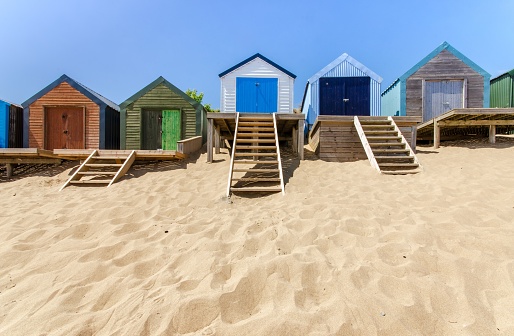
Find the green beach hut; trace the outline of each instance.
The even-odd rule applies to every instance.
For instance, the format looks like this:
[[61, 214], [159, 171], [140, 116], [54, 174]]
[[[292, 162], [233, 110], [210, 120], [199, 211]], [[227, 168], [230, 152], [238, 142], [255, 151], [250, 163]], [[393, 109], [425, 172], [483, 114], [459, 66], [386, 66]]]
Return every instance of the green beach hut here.
[[202, 136], [204, 144], [206, 137], [206, 111], [203, 106], [161, 76], [125, 101], [120, 104], [120, 145], [121, 149], [138, 150], [176, 150], [178, 141], [198, 136]]

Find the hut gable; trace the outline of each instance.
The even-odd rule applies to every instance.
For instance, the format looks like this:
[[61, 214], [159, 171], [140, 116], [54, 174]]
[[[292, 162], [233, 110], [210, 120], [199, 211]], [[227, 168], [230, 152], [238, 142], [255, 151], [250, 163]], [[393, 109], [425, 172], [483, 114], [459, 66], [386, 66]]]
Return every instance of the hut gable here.
[[[240, 100], [238, 104], [237, 98], [238, 96], [237, 90], [238, 82], [242, 84], [245, 79], [253, 79], [265, 81], [270, 81], [276, 80], [277, 84], [275, 92], [265, 92], [274, 96], [277, 102], [276, 107], [272, 106], [272, 112], [287, 113], [292, 113], [293, 107], [293, 99], [294, 81], [296, 77], [294, 74], [275, 63], [258, 53], [219, 74], [221, 82], [221, 97], [220, 108], [222, 112], [240, 112], [242, 100], [241, 98], [242, 92], [241, 85], [239, 93]], [[261, 112], [259, 111], [243, 111], [246, 112]], [[275, 86], [271, 81], [269, 86]]]
[[143, 140], [142, 137], [143, 130], [142, 129], [143, 119], [145, 111], [181, 110], [181, 138], [186, 139], [196, 136], [203, 135], [203, 130], [205, 127], [205, 116], [206, 112], [202, 105], [190, 97], [161, 76], [154, 81], [128, 99], [120, 105], [121, 111], [121, 145], [122, 149], [141, 149]]
[[24, 133], [24, 146], [34, 148], [49, 148], [47, 144], [48, 138], [52, 132], [61, 132], [61, 130], [53, 130], [48, 126], [49, 118], [45, 118], [45, 111], [55, 108], [72, 108], [77, 110], [82, 109], [83, 119], [81, 127], [83, 128], [83, 140], [77, 142], [78, 148], [102, 148], [115, 149], [119, 148], [119, 108], [116, 104], [67, 76], [65, 74], [23, 103], [25, 124]]
[[489, 81], [490, 75], [480, 67], [446, 42], [444, 42], [400, 77], [388, 88], [382, 94], [382, 115], [422, 116], [424, 121], [428, 120], [450, 109], [463, 107], [478, 108], [489, 106]]
[[366, 94], [366, 98], [369, 102], [369, 112], [365, 113], [368, 115], [380, 115], [380, 86], [382, 81], [381, 77], [358, 61], [347, 54], [348, 53], [344, 53], [314, 75], [307, 81], [305, 92], [302, 101], [302, 113], [306, 115], [308, 125], [314, 124], [316, 118], [320, 113], [320, 79], [326, 78], [361, 77], [369, 77], [369, 93]]

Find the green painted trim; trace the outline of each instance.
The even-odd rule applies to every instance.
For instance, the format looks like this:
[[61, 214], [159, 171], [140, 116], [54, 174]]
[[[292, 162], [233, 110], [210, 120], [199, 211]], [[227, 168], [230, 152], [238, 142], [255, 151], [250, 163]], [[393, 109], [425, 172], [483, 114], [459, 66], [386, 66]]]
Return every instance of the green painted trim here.
[[120, 149], [125, 150], [126, 148], [126, 116], [127, 112], [126, 109], [122, 109], [121, 111], [120, 109]]
[[485, 78], [489, 80], [491, 75], [457, 50], [453, 47], [447, 42], [445, 41], [405, 73], [399, 78], [403, 81], [408, 78], [443, 50], [447, 50], [462, 61], [467, 65]]

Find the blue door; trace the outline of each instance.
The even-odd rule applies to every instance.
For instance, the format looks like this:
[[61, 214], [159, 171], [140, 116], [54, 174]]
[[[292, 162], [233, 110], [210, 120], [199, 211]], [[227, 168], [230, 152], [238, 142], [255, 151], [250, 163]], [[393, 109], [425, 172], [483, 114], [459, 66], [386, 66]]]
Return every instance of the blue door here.
[[320, 115], [336, 115], [359, 116], [370, 116], [370, 77], [323, 77], [319, 79], [320, 109]]
[[237, 77], [236, 80], [236, 111], [239, 112], [272, 113], [278, 111], [278, 78], [259, 78]]

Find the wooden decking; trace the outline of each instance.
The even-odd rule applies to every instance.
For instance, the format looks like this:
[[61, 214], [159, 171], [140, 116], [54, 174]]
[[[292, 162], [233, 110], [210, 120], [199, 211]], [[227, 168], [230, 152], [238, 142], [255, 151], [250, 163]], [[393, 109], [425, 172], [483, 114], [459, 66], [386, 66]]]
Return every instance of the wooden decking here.
[[34, 148], [0, 148], [0, 164], [6, 164], [6, 173], [8, 178], [12, 178], [13, 169], [13, 165], [18, 164], [57, 164], [61, 163], [62, 158], [54, 154], [53, 151]]
[[[226, 113], [222, 112], [218, 113], [207, 113], [208, 124], [207, 145], [207, 162], [213, 162], [213, 147], [218, 155], [220, 151], [220, 145], [222, 140], [233, 140], [236, 127], [236, 117], [237, 113]], [[296, 114], [276, 113], [277, 129], [279, 140], [288, 140], [292, 141], [293, 151], [298, 153], [300, 160], [304, 160], [304, 154], [303, 150], [304, 144], [304, 128], [305, 114]], [[270, 114], [247, 113], [255, 117], [270, 117]]]
[[[166, 160], [183, 159], [187, 157], [187, 155], [177, 151], [169, 150], [135, 150], [135, 160]], [[69, 160], [82, 160], [87, 158], [96, 150], [89, 149], [79, 150], [65, 149], [53, 150], [53, 154], [62, 159]], [[99, 155], [111, 156], [116, 155], [124, 155], [128, 156], [133, 150], [97, 150]]]
[[[354, 123], [354, 116], [318, 116], [318, 117], [309, 133], [309, 144], [321, 160], [328, 161], [345, 162], [368, 159]], [[391, 117], [413, 150], [415, 150], [416, 138], [416, 124], [421, 121], [421, 117]], [[385, 117], [363, 116], [358, 116], [361, 122], [368, 122], [379, 121]]]
[[456, 135], [463, 136], [467, 134], [475, 134], [480, 133], [489, 134], [489, 142], [495, 143], [495, 136], [497, 132], [502, 132], [510, 129], [514, 129], [514, 108], [464, 108], [462, 109], [454, 109], [431, 120], [417, 126], [418, 139], [433, 140], [434, 147], [438, 148], [441, 140], [448, 139]]

